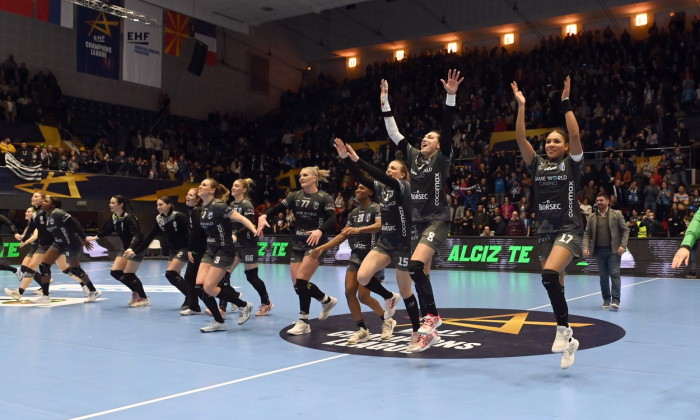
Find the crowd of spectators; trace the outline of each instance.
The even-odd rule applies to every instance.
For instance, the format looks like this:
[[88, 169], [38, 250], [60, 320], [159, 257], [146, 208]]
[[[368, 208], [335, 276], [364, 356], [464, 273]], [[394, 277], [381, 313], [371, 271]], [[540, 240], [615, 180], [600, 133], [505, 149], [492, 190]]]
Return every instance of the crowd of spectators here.
[[[259, 119], [212, 111], [205, 130], [193, 130], [194, 125], [168, 122], [156, 133], [146, 133], [117, 120], [105, 123], [98, 141], [78, 150], [39, 149], [20, 144], [17, 153], [22, 162], [50, 169], [199, 182], [208, 175], [227, 185], [241, 176], [256, 180], [254, 203], [274, 203], [288, 192], [276, 184], [275, 178], [281, 171], [315, 165], [331, 171], [329, 183], [321, 187], [336, 197], [339, 228], [355, 204], [351, 194], [356, 184], [346, 167], [335, 156], [329, 142], [337, 136], [349, 142], [369, 142], [388, 138], [378, 106], [379, 79], [387, 79], [392, 87], [392, 103], [400, 131], [410, 139], [419, 139], [429, 130], [440, 126], [444, 93], [440, 80], [453, 67], [466, 77], [459, 89], [453, 139], [454, 163], [448, 194], [452, 195], [453, 235], [529, 235], [533, 228], [532, 183], [514, 148], [489, 148], [491, 133], [513, 129], [516, 105], [509, 91], [509, 81], [517, 81], [531, 106], [526, 117], [528, 127], [557, 127], [563, 122], [558, 107], [559, 90], [566, 75], [572, 75], [572, 94], [587, 162], [580, 193], [584, 214], [589, 212], [597, 191], [604, 189], [613, 196], [613, 207], [622, 209], [632, 224], [650, 219], [660, 226], [645, 229], [651, 235], [679, 233], [674, 220], [685, 219], [697, 207], [698, 192], [689, 188], [688, 168], [700, 166], [690, 153], [691, 137], [684, 120], [700, 110], [696, 76], [700, 70], [700, 21], [695, 17], [688, 29], [676, 24], [667, 28], [650, 27], [648, 40], [633, 41], [626, 31], [616, 35], [611, 29], [584, 32], [564, 38], [547, 37], [530, 53], [510, 52], [503, 48], [470, 48], [460, 54], [424, 53], [399, 61], [368, 64], [365, 77], [337, 82], [322, 74], [310, 84], [307, 80], [297, 93], [283, 93], [278, 110]], [[378, 149], [360, 148], [361, 157], [381, 167], [401, 155], [390, 141]], [[282, 214], [274, 228], [284, 232], [294, 221]], [[542, 153], [544, 135], [530, 138], [535, 150]]]

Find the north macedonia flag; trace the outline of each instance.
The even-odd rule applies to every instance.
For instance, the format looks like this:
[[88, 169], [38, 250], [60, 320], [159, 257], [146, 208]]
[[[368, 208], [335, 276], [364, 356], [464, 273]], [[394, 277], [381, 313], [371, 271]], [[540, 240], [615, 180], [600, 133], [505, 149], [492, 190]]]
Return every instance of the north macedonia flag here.
[[165, 24], [164, 49], [166, 54], [175, 56], [179, 56], [181, 51], [183, 41], [191, 37], [190, 17], [178, 13], [170, 10], [165, 10]]

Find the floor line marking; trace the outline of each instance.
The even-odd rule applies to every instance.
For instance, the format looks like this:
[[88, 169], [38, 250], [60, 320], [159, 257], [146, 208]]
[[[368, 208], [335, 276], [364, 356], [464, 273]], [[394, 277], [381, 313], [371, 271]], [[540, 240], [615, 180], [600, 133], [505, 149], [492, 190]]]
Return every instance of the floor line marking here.
[[[654, 278], [652, 279], [646, 280], [622, 286], [620, 288], [625, 288], [635, 286], [654, 281], [659, 280], [664, 278]], [[601, 292], [597, 292], [575, 297], [565, 300], [568, 302], [585, 298], [598, 295], [601, 295]], [[551, 304], [548, 304], [536, 307], [526, 310], [531, 311], [551, 307]]]
[[230, 385], [267, 376], [304, 367], [337, 359], [348, 356], [351, 354], [342, 354], [292, 366], [258, 374], [221, 383], [191, 390], [145, 401], [95, 413], [70, 419], [71, 420], [78, 420], [87, 419], [109, 414], [126, 410], [167, 400], [197, 393]]

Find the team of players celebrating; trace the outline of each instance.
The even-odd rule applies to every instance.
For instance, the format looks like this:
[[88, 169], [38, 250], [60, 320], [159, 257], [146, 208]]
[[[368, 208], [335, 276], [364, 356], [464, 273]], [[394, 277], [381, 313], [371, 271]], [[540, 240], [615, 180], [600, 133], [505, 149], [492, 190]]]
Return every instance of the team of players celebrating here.
[[[36, 192], [27, 211], [29, 223], [24, 233], [16, 235], [23, 245], [30, 243], [30, 251], [20, 267], [22, 282], [17, 290], [4, 289], [10, 297], [20, 300], [33, 277], [40, 285], [38, 302], [49, 303], [50, 268], [53, 262], [82, 285], [87, 302], [93, 302], [101, 295], [79, 263], [79, 251], [101, 236], [116, 232], [124, 247], [114, 261], [110, 274], [133, 292], [129, 307], [148, 307], [151, 303], [136, 272], [152, 239], [160, 235], [170, 251], [165, 278], [185, 296], [180, 313], [184, 316], [200, 314], [200, 300], [214, 320], [200, 331], [205, 332], [226, 331], [226, 302], [238, 307], [238, 326], [248, 321], [254, 307], [230, 286], [230, 271], [243, 261], [246, 278], [258, 293], [261, 302], [255, 316], [266, 316], [273, 308], [264, 283], [258, 276], [256, 237], [262, 238], [268, 218], [288, 209], [293, 212], [296, 222], [291, 243], [290, 274], [299, 302], [299, 319], [286, 333], [293, 335], [310, 334], [309, 313], [312, 298], [321, 303], [320, 321], [327, 318], [338, 299], [325, 293], [311, 279], [327, 249], [347, 239], [352, 251], [345, 278], [346, 299], [358, 329], [348, 340], [349, 344], [367, 341], [371, 335], [362, 317], [360, 302], [368, 306], [382, 321], [381, 339], [389, 339], [397, 323], [393, 318], [399, 300], [403, 300], [413, 331], [406, 352], [423, 352], [440, 340], [437, 329], [442, 323], [429, 277], [433, 257], [448, 235], [449, 205], [445, 187], [452, 156], [452, 124], [457, 91], [462, 80], [458, 70], [450, 70], [442, 83], [446, 93], [442, 131], [430, 131], [414, 146], [400, 133], [390, 110], [388, 81], [380, 81], [381, 109], [389, 136], [402, 152], [407, 161], [393, 160], [384, 171], [364, 161], [340, 138], [333, 143], [341, 159], [350, 159], [349, 166], [359, 183], [355, 195], [360, 205], [349, 215], [347, 226], [330, 242], [327, 236], [335, 231], [336, 217], [332, 197], [318, 186], [329, 174], [317, 167], [302, 168], [299, 177], [300, 188], [255, 220], [248, 193], [253, 186], [249, 179], [238, 179], [232, 186], [233, 201], [227, 204], [229, 190], [210, 177], [187, 193], [188, 212], [178, 212], [169, 197], [158, 198], [156, 224], [144, 238], [127, 197], [114, 195], [109, 204], [112, 216], [98, 235], [86, 238], [80, 223], [63, 210], [59, 199]], [[552, 352], [562, 352], [561, 368], [571, 367], [578, 344], [569, 325], [563, 284], [564, 270], [573, 257], [580, 254], [582, 230], [578, 201], [569, 199], [569, 192], [578, 190], [583, 155], [578, 128], [569, 98], [570, 78], [565, 79], [561, 103], [568, 131], [556, 130], [546, 138], [546, 157], [537, 156], [525, 138], [525, 97], [514, 82], [511, 87], [519, 107], [515, 134], [523, 157], [533, 177], [536, 203], [557, 202], [536, 215], [541, 222], [538, 231], [543, 284], [553, 306], [557, 327]], [[380, 272], [391, 263], [395, 264], [398, 293], [387, 290], [380, 279]], [[370, 295], [370, 291], [383, 299], [384, 307]], [[184, 278], [180, 273], [187, 264]]]

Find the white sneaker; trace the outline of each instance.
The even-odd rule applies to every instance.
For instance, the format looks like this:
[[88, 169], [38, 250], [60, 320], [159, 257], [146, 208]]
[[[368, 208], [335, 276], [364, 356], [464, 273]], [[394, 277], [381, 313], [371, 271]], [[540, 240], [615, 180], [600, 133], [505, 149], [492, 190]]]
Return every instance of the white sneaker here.
[[382, 330], [380, 338], [383, 340], [390, 338], [393, 334], [394, 329], [397, 323], [393, 318], [388, 318], [390, 319], [385, 319], [385, 320], [382, 325], [381, 330]]
[[216, 322], [218, 321], [213, 320], [209, 325], [204, 327], [200, 328], [200, 331], [204, 333], [222, 331], [226, 331], [227, 327], [225, 322], [221, 323]]
[[322, 303], [322, 309], [320, 314], [318, 318], [319, 320], [323, 320], [327, 319], [329, 315], [331, 310], [335, 307], [338, 301], [337, 298], [331, 296], [329, 302], [327, 303]]
[[250, 317], [253, 308], [253, 304], [251, 302], [247, 302], [247, 305], [244, 307], [239, 307], [239, 318], [237, 322], [238, 325], [241, 325], [248, 321]]
[[146, 298], [141, 298], [137, 299], [134, 303], [129, 306], [135, 308], [138, 307], [145, 307], [150, 306], [150, 301], [148, 297]]
[[421, 335], [417, 347], [412, 352], [421, 352], [426, 350], [436, 343], [440, 341], [439, 334], [435, 331], [431, 334], [425, 335]]
[[100, 297], [102, 294], [103, 293], [99, 290], [95, 290], [95, 292], [89, 292], [89, 293], [86, 300], [83, 302], [87, 303], [91, 303], [96, 301], [98, 297]]
[[579, 340], [573, 338], [568, 342], [563, 351], [560, 365], [562, 369], [566, 369], [572, 366], [574, 362], [575, 357], [575, 353], [579, 347]]
[[394, 292], [392, 298], [385, 300], [385, 305], [384, 318], [385, 320], [390, 319], [394, 316], [396, 306], [401, 299], [400, 294]]
[[33, 303], [42, 304], [50, 304], [51, 302], [51, 298], [49, 297], [51, 296], [43, 295], [34, 300]]
[[351, 344], [360, 343], [368, 341], [370, 337], [370, 333], [368, 329], [364, 328], [361, 328], [353, 334], [347, 341], [347, 343]]
[[87, 286], [82, 286], [83, 294], [84, 292], [84, 297], [89, 298], [91, 292]]
[[195, 315], [201, 314], [201, 311], [195, 311], [189, 308], [186, 309], [180, 312], [180, 313], [182, 316], [186, 316]]
[[134, 292], [132, 292], [132, 294], [131, 298], [128, 303], [128, 306], [132, 306], [139, 298], [139, 297], [138, 293]]
[[300, 319], [296, 323], [292, 328], [287, 331], [288, 334], [293, 335], [300, 335], [307, 334], [311, 332], [311, 329], [309, 323], [304, 321]]
[[17, 289], [14, 290], [6, 288], [4, 290], [5, 294], [9, 296], [18, 301], [20, 301], [22, 297], [22, 296]]
[[418, 330], [418, 334], [428, 335], [433, 334], [436, 328], [440, 326], [442, 323], [440, 316], [436, 316], [429, 314], [425, 316], [424, 321], [422, 325]]
[[407, 352], [414, 352], [418, 347], [421, 336], [422, 335], [417, 332], [412, 332], [411, 338], [410, 341], [405, 350]]
[[572, 337], [573, 333], [572, 329], [569, 327], [560, 326], [558, 325], [556, 329], [556, 334], [555, 339], [552, 345], [551, 351], [554, 353], [558, 353], [563, 351], [570, 338]]

